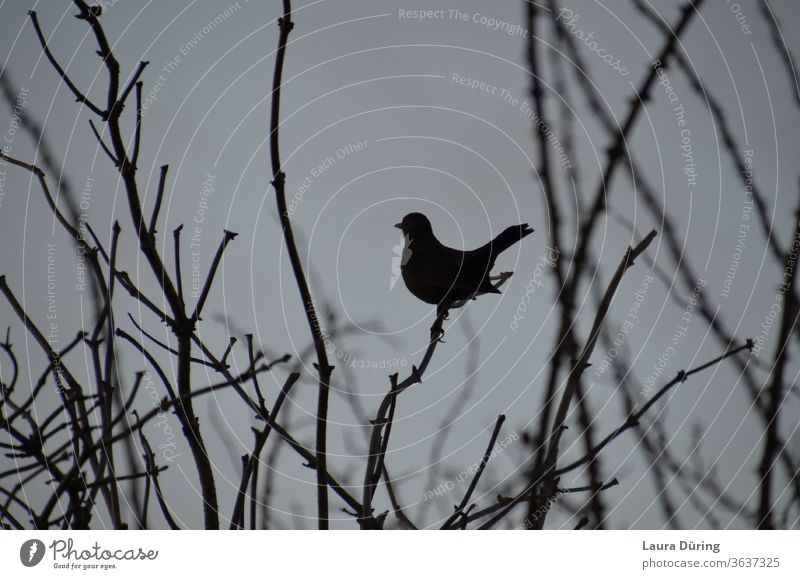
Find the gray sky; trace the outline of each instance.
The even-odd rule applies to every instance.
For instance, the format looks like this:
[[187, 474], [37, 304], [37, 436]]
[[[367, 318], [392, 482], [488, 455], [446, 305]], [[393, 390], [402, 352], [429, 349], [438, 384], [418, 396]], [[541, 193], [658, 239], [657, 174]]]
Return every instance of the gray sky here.
[[[442, 483], [480, 459], [498, 413], [508, 416], [500, 439], [535, 425], [557, 328], [556, 287], [548, 269], [516, 329], [510, 327], [528, 284], [552, 245], [542, 191], [532, 165], [534, 158], [522, 2], [440, 1], [432, 18], [420, 21], [409, 12], [423, 5], [382, 1], [297, 4], [284, 75], [281, 143], [293, 220], [316, 303], [329, 303], [339, 323], [357, 324], [357, 330], [332, 341], [332, 348], [357, 367], [336, 360], [335, 390], [350, 391], [371, 417], [388, 387], [387, 368], [361, 368], [398, 359], [402, 376], [421, 358], [434, 308], [413, 298], [400, 281], [392, 287], [392, 257], [401, 236], [391, 226], [412, 210], [427, 213], [440, 240], [454, 247], [475, 248], [507, 226], [528, 221], [537, 231], [499, 258], [496, 271], [516, 271], [501, 296], [487, 295], [451, 316], [448, 333], [423, 381], [401, 396], [388, 460], [404, 503], [427, 525], [445, 517], [464, 490], [430, 502], [430, 451], [444, 418], [457, 399], [463, 403], [446, 441], [433, 485]], [[184, 222], [185, 284], [195, 263], [201, 284], [225, 228], [241, 234], [229, 248], [199, 331], [221, 353], [229, 334], [252, 331], [267, 352], [296, 354], [309, 346], [309, 335], [277, 222], [266, 143], [278, 3], [119, 3], [108, 8], [102, 20], [125, 72], [142, 60], [150, 62], [143, 79], [147, 102], [139, 176], [150, 209], [161, 163], [171, 165], [159, 232], [171, 257], [171, 230]], [[657, 87], [628, 144], [678, 225], [684, 248], [721, 320], [742, 340], [756, 336], [774, 301], [779, 271], [768, 261], [763, 231], [751, 223], [729, 292], [723, 292], [746, 205], [742, 183], [721, 148], [719, 128], [681, 75], [670, 69], [668, 76], [687, 123], [679, 128], [665, 89]], [[683, 38], [682, 47], [704, 84], [721, 100], [743, 158], [751, 149], [753, 172], [771, 207], [775, 236], [788, 244], [798, 197], [796, 176], [798, 113], [791, 84], [755, 2], [742, 1], [739, 22], [728, 1], [708, 2]], [[0, 2], [3, 70], [25, 93], [25, 114], [42, 123], [78, 193], [92, 180], [87, 210], [97, 232], [107, 240], [115, 217], [123, 225], [121, 262], [151, 295], [158, 297], [151, 273], [139, 258], [121, 183], [89, 131], [88, 118], [42, 56], [26, 12], [35, 7], [54, 51], [78, 85], [102, 102], [106, 76], [95, 53], [94, 40], [68, 3]], [[47, 244], [56, 244], [58, 326], [62, 345], [70, 340], [89, 311], [86, 292], [76, 291], [75, 253], [49, 212], [36, 183], [20, 169], [1, 167], [6, 172], [0, 208], [0, 269], [36, 321], [47, 319]], [[697, 376], [675, 391], [663, 416], [676, 456], [686, 456], [692, 425], [703, 426], [703, 456], [743, 499], [755, 486], [755, 466], [760, 455], [759, 424], [730, 364]], [[627, 2], [600, 3], [583, 0], [565, 5], [580, 18], [572, 20], [630, 72], [622, 75], [584, 44], [579, 44], [600, 96], [620, 123], [634, 89], [661, 48], [662, 38]], [[624, 436], [609, 449], [603, 468], [621, 484], [606, 494], [612, 527], [660, 527], [663, 522], [633, 436]], [[240, 456], [251, 449], [250, 416], [230, 393], [198, 406], [216, 468], [223, 517], [230, 516]], [[684, 310], [668, 298], [669, 288], [659, 281], [651, 283], [624, 344], [642, 384], [668, 349]], [[639, 236], [655, 226], [621, 170], [609, 185], [612, 215], [597, 228], [593, 251], [601, 266], [596, 282], [604, 287], [633, 235], [620, 218], [635, 223]], [[575, 131], [576, 196], [561, 200], [566, 210], [584, 209], [597, 184], [609, 137], [580, 97], [571, 116]], [[315, 525], [313, 474], [286, 448], [277, 463], [274, 516], [282, 526]], [[331, 462], [340, 478], [359, 485], [365, 428], [342, 394], [332, 396]], [[179, 438], [182, 455], [164, 475], [167, 492], [184, 524], [195, 527], [202, 523], [189, 449]], [[695, 315], [656, 382], [722, 353]], [[590, 370], [586, 381], [602, 434], [622, 420], [614, 376]], [[527, 451], [518, 440], [492, 462], [477, 498], [482, 506], [507, 489]], [[299, 438], [312, 446], [316, 388], [306, 374], [288, 407]], [[607, 326], [616, 335], [650, 270], [644, 258], [626, 275]], [[43, 358], [4, 305], [0, 305], [0, 326], [11, 324], [16, 348], [36, 376]], [[8, 154], [30, 162], [37, 148], [21, 131], [13, 135], [14, 114], [5, 108], [0, 128], [10, 139]], [[134, 330], [124, 313], [131, 312], [148, 330], [167, 339], [169, 333], [151, 316], [121, 297], [117, 317], [122, 328]], [[770, 2], [784, 30], [793, 31], [800, 15], [796, 1]], [[688, 129], [697, 171], [696, 186], [687, 186], [681, 129]], [[798, 399], [787, 400], [783, 435], [797, 446]], [[583, 288], [579, 326], [584, 337], [594, 311], [589, 288]], [[709, 526], [688, 502], [678, 512], [685, 527]], [[674, 276], [659, 237], [647, 253]], [[656, 6], [668, 23], [677, 21], [679, 3], [665, 2]], [[145, 363], [130, 352], [122, 363], [130, 378]], [[286, 374], [282, 370], [266, 381], [273, 397]], [[217, 380], [195, 367], [197, 384]], [[540, 47], [549, 59], [552, 38], [545, 36]], [[549, 525], [575, 525], [556, 513]], [[788, 34], [788, 48], [798, 54], [797, 35]], [[787, 374], [794, 377], [800, 366], [791, 360]], [[236, 362], [246, 364], [246, 352], [239, 349]], [[722, 525], [748, 526], [733, 517]], [[563, 192], [567, 174], [556, 171]], [[197, 246], [187, 246], [194, 225]], [[145, 430], [156, 444], [160, 431]], [[336, 512], [347, 528], [353, 519]], [[568, 251], [576, 232], [568, 229]]]

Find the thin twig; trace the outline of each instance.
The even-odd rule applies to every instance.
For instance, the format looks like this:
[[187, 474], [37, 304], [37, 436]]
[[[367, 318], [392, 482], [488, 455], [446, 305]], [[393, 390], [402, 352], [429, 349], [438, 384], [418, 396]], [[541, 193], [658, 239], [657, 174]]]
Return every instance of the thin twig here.
[[224, 251], [228, 244], [239, 234], [225, 230], [223, 238], [214, 257], [205, 282], [191, 319], [198, 322], [201, 318], [201, 314], [216, 275], [217, 269], [220, 263]]
[[489, 443], [475, 475], [471, 481], [469, 486], [461, 502], [456, 507], [453, 514], [448, 518], [442, 526], [442, 529], [446, 529], [455, 523], [457, 519], [461, 518], [482, 475], [492, 455], [492, 451], [494, 447], [503, 423], [505, 420], [505, 415], [500, 415], [495, 424]]
[[398, 373], [390, 376], [391, 386], [389, 391], [384, 397], [372, 425], [368, 458], [364, 476], [363, 495], [363, 509], [358, 516], [359, 524], [364, 528], [376, 528], [377, 522], [372, 513], [371, 504], [382, 469], [381, 465], [388, 445], [388, 438], [391, 428], [391, 423], [388, 416], [397, 396], [414, 384], [419, 383], [432, 357], [437, 345], [441, 340], [443, 322], [448, 315], [448, 308], [441, 308], [431, 328], [431, 337], [428, 346], [419, 366], [413, 366], [409, 375], [402, 382], [398, 382]]
[[50, 51], [48, 45], [38, 21], [38, 17], [36, 11], [29, 11], [29, 15], [33, 24], [35, 31], [44, 52], [47, 58], [53, 67], [76, 97], [77, 101], [87, 106], [93, 112], [99, 116], [104, 117], [106, 113], [89, 100], [77, 87], [71, 80]]

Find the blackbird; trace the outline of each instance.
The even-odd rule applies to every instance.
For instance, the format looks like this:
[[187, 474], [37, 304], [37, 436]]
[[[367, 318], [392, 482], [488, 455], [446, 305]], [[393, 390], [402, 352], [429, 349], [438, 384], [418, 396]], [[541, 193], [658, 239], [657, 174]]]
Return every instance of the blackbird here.
[[414, 212], [407, 215], [395, 226], [405, 234], [405, 244], [401, 260], [401, 269], [403, 280], [411, 293], [424, 302], [437, 305], [438, 314], [454, 307], [459, 307], [479, 295], [489, 293], [501, 294], [498, 287], [510, 277], [513, 272], [506, 272], [491, 277], [490, 272], [498, 255], [534, 231], [528, 224], [510, 226], [485, 245], [470, 251], [463, 251], [447, 247], [435, 237], [430, 221], [424, 214]]

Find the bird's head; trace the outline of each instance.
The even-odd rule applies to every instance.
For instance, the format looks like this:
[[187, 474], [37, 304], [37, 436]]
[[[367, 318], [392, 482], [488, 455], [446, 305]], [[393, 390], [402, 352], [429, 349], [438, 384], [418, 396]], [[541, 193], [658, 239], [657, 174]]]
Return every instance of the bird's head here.
[[406, 214], [401, 222], [394, 226], [399, 229], [410, 239], [429, 236], [433, 235], [431, 223], [426, 216], [417, 212]]

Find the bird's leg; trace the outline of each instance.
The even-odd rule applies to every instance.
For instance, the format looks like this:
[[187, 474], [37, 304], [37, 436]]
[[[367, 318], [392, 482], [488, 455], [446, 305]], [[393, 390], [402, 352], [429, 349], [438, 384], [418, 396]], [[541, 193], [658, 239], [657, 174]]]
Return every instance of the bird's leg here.
[[497, 290], [513, 275], [513, 271], [511, 272], [502, 272], [495, 276], [490, 276], [489, 279], [491, 281], [498, 281], [494, 286]]

